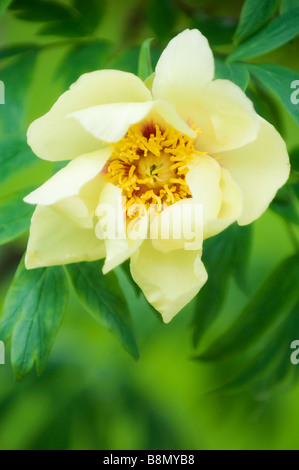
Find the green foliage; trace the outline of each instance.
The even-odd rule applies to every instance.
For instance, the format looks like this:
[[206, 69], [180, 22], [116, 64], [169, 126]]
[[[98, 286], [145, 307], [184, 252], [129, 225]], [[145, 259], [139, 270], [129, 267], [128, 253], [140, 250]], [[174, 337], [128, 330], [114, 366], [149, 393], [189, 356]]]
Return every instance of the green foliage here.
[[28, 189], [16, 192], [7, 196], [0, 197], [0, 245], [7, 243], [23, 234], [28, 229], [33, 211], [33, 207], [23, 202], [23, 198], [33, 189]]
[[175, 3], [171, 0], [150, 0], [146, 11], [149, 24], [159, 39], [163, 41], [169, 38], [172, 33], [175, 24], [177, 11], [175, 7]]
[[38, 374], [41, 374], [46, 364], [47, 358], [61, 322], [66, 307], [67, 295], [67, 286], [65, 274], [62, 267], [54, 267], [31, 270], [26, 270], [22, 259], [6, 298], [0, 325], [0, 338], [6, 342], [12, 336], [11, 356], [12, 366], [17, 380], [21, 380], [30, 372], [35, 362]]
[[1, 168], [0, 179], [0, 185], [4, 183], [7, 180], [14, 174], [24, 169], [29, 168], [37, 163], [37, 159], [31, 150], [26, 142], [23, 137], [14, 137], [0, 142], [0, 164]]
[[193, 16], [194, 16], [193, 24], [192, 26], [198, 29], [207, 37], [209, 42], [211, 46], [217, 46], [231, 43], [234, 34], [236, 29], [237, 23], [235, 19], [230, 17], [222, 16], [211, 16], [206, 14], [201, 11], [196, 11]]
[[153, 72], [153, 70], [151, 60], [151, 55], [150, 46], [153, 39], [149, 38], [144, 41], [141, 46], [140, 49], [139, 57], [138, 62], [138, 76], [143, 80], [144, 80], [150, 76]]
[[119, 286], [117, 278], [114, 273], [103, 274], [102, 271], [103, 262], [99, 261], [97, 262], [72, 264], [67, 266], [67, 270], [69, 274], [75, 290], [84, 308], [102, 325], [116, 335], [123, 345], [126, 350], [136, 359], [138, 358], [138, 350], [132, 329], [129, 311], [125, 298]]
[[299, 111], [298, 106], [291, 102], [291, 95], [292, 91], [291, 84], [297, 80], [299, 84], [299, 74], [287, 68], [270, 64], [265, 64], [263, 65], [248, 65], [248, 70], [266, 86], [279, 99], [281, 103], [293, 117], [299, 125]]
[[239, 354], [246, 348], [252, 346], [269, 329], [276, 323], [280, 323], [284, 320], [281, 316], [282, 312], [288, 312], [293, 309], [296, 304], [299, 300], [298, 296], [299, 274], [299, 255], [297, 254], [283, 261], [270, 275], [264, 282], [227, 332], [219, 338], [197, 357], [205, 361], [214, 361], [221, 360], [229, 356]]
[[20, 55], [10, 63], [2, 67], [0, 65], [0, 79], [5, 83], [5, 106], [0, 106], [0, 125], [5, 136], [9, 134], [15, 135], [18, 131], [23, 130], [26, 111], [25, 103], [29, 95], [29, 89], [33, 73], [37, 55], [36, 51], [32, 50]]
[[56, 78], [63, 78], [63, 84], [66, 89], [68, 87], [79, 78], [82, 74], [105, 68], [112, 48], [111, 44], [103, 41], [95, 40], [84, 44], [80, 44], [71, 48], [63, 58], [56, 72]]
[[250, 252], [252, 232], [250, 226], [241, 227], [235, 223], [220, 234], [204, 241], [203, 260], [206, 267], [209, 277], [208, 281], [199, 293], [197, 297], [196, 310], [193, 322], [194, 331], [193, 336], [194, 344], [197, 345], [202, 336], [205, 332], [213, 323], [220, 313], [228, 288], [228, 281], [230, 276], [234, 277], [236, 282], [242, 290], [248, 291], [248, 287], [246, 275], [248, 261]]
[[272, 202], [270, 206], [271, 209], [285, 219], [287, 221], [299, 225], [299, 216], [297, 204], [296, 202], [294, 190], [291, 185], [287, 185], [279, 190], [275, 198]]
[[12, 1], [13, 0], [2, 0], [0, 6], [0, 19], [1, 17], [4, 13], [5, 12], [9, 5]]
[[24, 20], [36, 22], [42, 22], [47, 23], [39, 29], [39, 34], [44, 35], [56, 35], [64, 37], [80, 37], [92, 34], [96, 28], [104, 12], [103, 1], [91, 0], [87, 0], [81, 1], [77, 0], [73, 0], [70, 6], [59, 1], [39, 0], [16, 0], [11, 4], [11, 9], [14, 10], [17, 17]]
[[238, 27], [234, 36], [235, 41], [240, 42], [247, 38], [261, 28], [271, 17], [275, 11], [278, 5], [278, 0], [263, 0], [262, 2], [259, 0], [246, 0], [243, 5], [238, 26]]
[[235, 63], [229, 64], [219, 58], [215, 58], [215, 79], [225, 79], [230, 80], [240, 87], [244, 91], [246, 90], [249, 83], [250, 78], [249, 73], [244, 64], [240, 63]]
[[296, 37], [299, 33], [299, 8], [287, 12], [273, 20], [268, 24], [254, 36], [243, 43], [234, 50], [228, 57], [229, 62], [240, 60], [253, 58], [259, 56], [276, 49]]
[[290, 10], [292, 10], [296, 8], [299, 8], [299, 0], [281, 0], [280, 7], [280, 11], [282, 14]]

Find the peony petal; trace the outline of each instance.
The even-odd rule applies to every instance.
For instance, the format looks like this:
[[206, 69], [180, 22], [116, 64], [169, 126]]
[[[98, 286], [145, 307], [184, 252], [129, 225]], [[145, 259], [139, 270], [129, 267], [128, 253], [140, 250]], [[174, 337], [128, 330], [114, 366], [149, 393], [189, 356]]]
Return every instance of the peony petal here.
[[166, 102], [159, 100], [140, 103], [116, 103], [91, 107], [80, 111], [75, 112], [69, 115], [70, 118], [75, 118], [84, 128], [88, 132], [98, 139], [111, 143], [120, 141], [128, 130], [130, 126], [144, 120], [151, 112], [151, 117], [155, 114], [156, 120], [161, 118], [168, 124], [191, 137], [195, 137], [195, 133], [178, 115], [173, 106]]
[[164, 208], [163, 211], [153, 217], [150, 226], [150, 237], [154, 248], [165, 253], [175, 250], [181, 249], [190, 250], [199, 250], [202, 248], [203, 234], [203, 208], [202, 204], [198, 203], [193, 199], [184, 199]]
[[99, 151], [89, 154], [84, 155], [72, 161], [64, 168], [59, 171], [40, 187], [24, 198], [25, 202], [32, 204], [37, 204], [43, 206], [50, 206], [70, 221], [80, 226], [90, 229], [93, 225], [92, 221], [93, 213], [98, 203], [100, 192], [105, 181], [104, 176], [100, 174], [102, 169], [112, 152], [112, 148], [106, 148]]
[[221, 168], [217, 161], [208, 155], [195, 155], [195, 160], [188, 165], [189, 171], [186, 176], [186, 181], [193, 197], [195, 201], [203, 206], [203, 213], [204, 219], [212, 219], [218, 217], [222, 202], [222, 192], [220, 187], [221, 173]]
[[245, 225], [250, 223], [256, 219], [265, 211], [275, 195], [277, 191], [288, 179], [290, 168], [289, 159], [285, 143], [273, 126], [260, 117], [260, 126], [257, 138], [254, 142], [235, 150], [222, 153], [220, 157], [219, 161], [231, 174], [234, 180], [238, 185], [242, 191], [244, 204], [242, 214], [238, 219], [239, 225]]
[[162, 98], [174, 104], [178, 95], [183, 102], [186, 97], [194, 96], [212, 80], [214, 75], [214, 62], [213, 55], [206, 38], [196, 29], [191, 30], [187, 29], [171, 40], [163, 52], [157, 64], [155, 76], [152, 89], [154, 98]]
[[[121, 189], [108, 182], [101, 193], [99, 205], [96, 210], [96, 216], [100, 218], [96, 226], [96, 236], [104, 241], [106, 252], [106, 257], [103, 269], [104, 274], [110, 271], [130, 257], [140, 245], [147, 233], [147, 218], [145, 217], [140, 221], [131, 221], [131, 228], [128, 232], [126, 225], [125, 206], [125, 198], [123, 198]], [[142, 224], [140, 235], [134, 238], [130, 238], [129, 233], [133, 231], [135, 223]]]
[[38, 206], [35, 211], [32, 218], [29, 238], [25, 261], [26, 268], [31, 269], [40, 267], [65, 264], [84, 261], [92, 261], [100, 259], [105, 256], [105, 247], [103, 242], [97, 239], [93, 229], [84, 229], [75, 227], [64, 218], [50, 208], [46, 207]]
[[96, 105], [121, 102], [139, 102], [151, 100], [151, 93], [139, 78], [132, 74], [114, 70], [101, 70], [82, 75], [57, 101], [48, 113], [32, 123], [27, 131], [28, 142], [34, 152], [41, 158], [53, 161], [72, 159], [80, 155], [94, 151], [99, 148], [99, 141], [84, 130], [76, 120], [64, 118], [71, 113]]
[[210, 218], [204, 222], [204, 239], [215, 235], [225, 229], [239, 218], [243, 209], [243, 200], [241, 191], [239, 187], [232, 178], [229, 172], [221, 167], [221, 173], [220, 188], [222, 192], [222, 201], [220, 210], [218, 214], [217, 218]]
[[192, 251], [178, 250], [167, 253], [163, 253], [154, 249], [150, 240], [146, 240], [134, 254], [131, 259], [131, 273], [133, 278], [142, 290], [147, 299], [162, 315], [164, 322], [167, 323], [196, 295], [207, 279], [207, 274], [203, 264], [200, 258], [200, 253], [196, 251]]
[[259, 119], [253, 107], [252, 103], [238, 86], [228, 80], [223, 80], [219, 79], [212, 82], [202, 90], [196, 94], [189, 93], [183, 101], [182, 94], [175, 94], [171, 100], [179, 114], [189, 125], [200, 129], [200, 133], [195, 142], [195, 146], [198, 150], [211, 153], [234, 149], [244, 145], [252, 141], [256, 138], [259, 127]]

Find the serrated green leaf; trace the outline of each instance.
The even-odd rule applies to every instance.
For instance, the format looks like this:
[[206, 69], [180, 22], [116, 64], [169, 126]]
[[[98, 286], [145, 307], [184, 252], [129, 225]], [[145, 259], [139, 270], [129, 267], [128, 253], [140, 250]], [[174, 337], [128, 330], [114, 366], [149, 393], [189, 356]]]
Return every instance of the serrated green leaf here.
[[233, 82], [237, 85], [244, 91], [246, 90], [250, 79], [249, 73], [244, 64], [238, 63], [227, 64], [222, 60], [216, 57], [215, 62], [215, 79], [225, 79], [229, 80]]
[[243, 5], [240, 17], [240, 19], [234, 38], [238, 42], [244, 39], [251, 35], [263, 26], [274, 13], [278, 5], [278, 0], [263, 0], [262, 2], [259, 0], [246, 0]]
[[23, 202], [24, 197], [31, 192], [32, 188], [26, 189], [0, 198], [0, 245], [7, 243], [23, 234], [29, 227], [33, 211], [33, 208]]
[[263, 64], [265, 65], [247, 65], [249, 71], [269, 89], [269, 91], [273, 92], [282, 104], [295, 120], [299, 126], [299, 106], [291, 101], [293, 89], [291, 88], [291, 84], [297, 80], [299, 84], [299, 74], [287, 68], [280, 66]]
[[91, 315], [102, 325], [116, 335], [123, 345], [126, 350], [136, 359], [138, 358], [138, 350], [132, 329], [129, 311], [126, 302], [119, 285], [116, 275], [112, 272], [105, 275], [102, 272], [103, 261], [96, 261], [98, 262], [86, 263], [69, 264], [66, 268], [69, 274], [75, 290], [82, 304]]
[[4, 13], [12, 1], [13, 0], [2, 0], [0, 4], [0, 19], [1, 17]]
[[299, 0], [281, 0], [280, 7], [280, 13], [282, 14], [290, 10], [292, 10], [296, 8], [299, 8]]
[[217, 236], [206, 240], [203, 252], [203, 261], [207, 269], [209, 276], [208, 281], [199, 293], [197, 297], [196, 312], [193, 321], [194, 332], [193, 337], [194, 345], [197, 345], [205, 331], [209, 328], [219, 315], [224, 300], [227, 292], [228, 282], [230, 275], [234, 276], [236, 282], [241, 289], [247, 291], [247, 275], [248, 261], [251, 245], [251, 228], [247, 227], [240, 227], [236, 223]]
[[6, 297], [0, 324], [0, 338], [5, 341], [12, 335], [11, 357], [12, 365], [17, 380], [23, 379], [36, 363], [38, 375], [43, 371], [53, 342], [59, 328], [66, 307], [67, 297], [67, 282], [63, 267], [54, 267], [30, 270], [26, 270], [22, 259]]
[[247, 59], [254, 58], [274, 50], [290, 41], [299, 34], [299, 8], [291, 10], [276, 18], [269, 23], [261, 30], [257, 34], [246, 41], [239, 46], [229, 55], [228, 60], [230, 62]]
[[111, 49], [111, 44], [101, 41], [96, 40], [87, 44], [76, 46], [70, 50], [62, 60], [57, 70], [56, 75], [57, 78], [63, 78], [63, 86], [68, 87], [78, 79], [82, 74], [105, 68]]
[[138, 61], [138, 74], [139, 78], [144, 81], [145, 80], [153, 73], [153, 70], [151, 60], [151, 53], [150, 46], [153, 39], [154, 38], [147, 38], [142, 44], [140, 48], [140, 51]]
[[0, 164], [1, 168], [0, 179], [0, 184], [2, 184], [10, 178], [14, 174], [20, 171], [35, 165], [38, 161], [36, 157], [33, 153], [24, 139], [15, 137], [15, 138], [8, 139], [0, 142]]
[[226, 333], [215, 341], [209, 348], [197, 357], [201, 360], [208, 361], [220, 360], [232, 355], [237, 354], [251, 345], [265, 333], [275, 322], [280, 320], [280, 314], [284, 311], [293, 308], [298, 299], [299, 273], [299, 255], [294, 255], [281, 263], [264, 282], [234, 323]]

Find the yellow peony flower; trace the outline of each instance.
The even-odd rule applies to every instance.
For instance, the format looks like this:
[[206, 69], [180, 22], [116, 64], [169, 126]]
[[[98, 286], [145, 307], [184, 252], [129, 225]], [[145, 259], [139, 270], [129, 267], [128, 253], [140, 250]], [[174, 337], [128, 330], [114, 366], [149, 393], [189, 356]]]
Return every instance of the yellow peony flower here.
[[[285, 144], [273, 126], [257, 115], [251, 102], [239, 87], [227, 80], [214, 80], [214, 59], [207, 40], [198, 30], [186, 30], [171, 40], [159, 59], [153, 78], [145, 83], [132, 74], [114, 70], [102, 70], [83, 75], [61, 96], [48, 113], [31, 124], [28, 131], [28, 143], [39, 158], [53, 161], [72, 160], [69, 164], [25, 198], [26, 202], [38, 205], [32, 218], [25, 267], [32, 268], [105, 258], [104, 274], [130, 257], [132, 276], [150, 303], [162, 314], [164, 322], [169, 322], [197, 293], [207, 280], [207, 274], [201, 260], [202, 240], [216, 234], [237, 220], [240, 225], [250, 224], [265, 211], [277, 191], [287, 180], [289, 173], [289, 160]], [[167, 236], [162, 236], [162, 230], [167, 226]], [[188, 224], [192, 235], [184, 232]]]

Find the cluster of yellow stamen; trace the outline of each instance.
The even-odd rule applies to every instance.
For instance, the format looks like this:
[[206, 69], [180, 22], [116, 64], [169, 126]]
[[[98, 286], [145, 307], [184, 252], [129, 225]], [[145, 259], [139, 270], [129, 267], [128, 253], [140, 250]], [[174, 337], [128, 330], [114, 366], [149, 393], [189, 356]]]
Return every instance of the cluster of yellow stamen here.
[[[121, 188], [126, 199], [126, 209], [128, 217], [134, 217], [134, 213], [129, 210], [132, 205], [143, 205], [147, 209], [154, 204], [160, 212], [163, 205], [170, 205], [182, 199], [192, 197], [185, 178], [188, 171], [187, 165], [192, 161], [195, 153], [202, 153], [194, 149], [194, 138], [185, 135], [170, 127], [164, 130], [152, 123], [147, 124], [131, 126], [124, 138], [114, 144], [114, 150], [106, 167], [106, 177], [108, 181]], [[197, 135], [200, 130], [195, 130]]]

